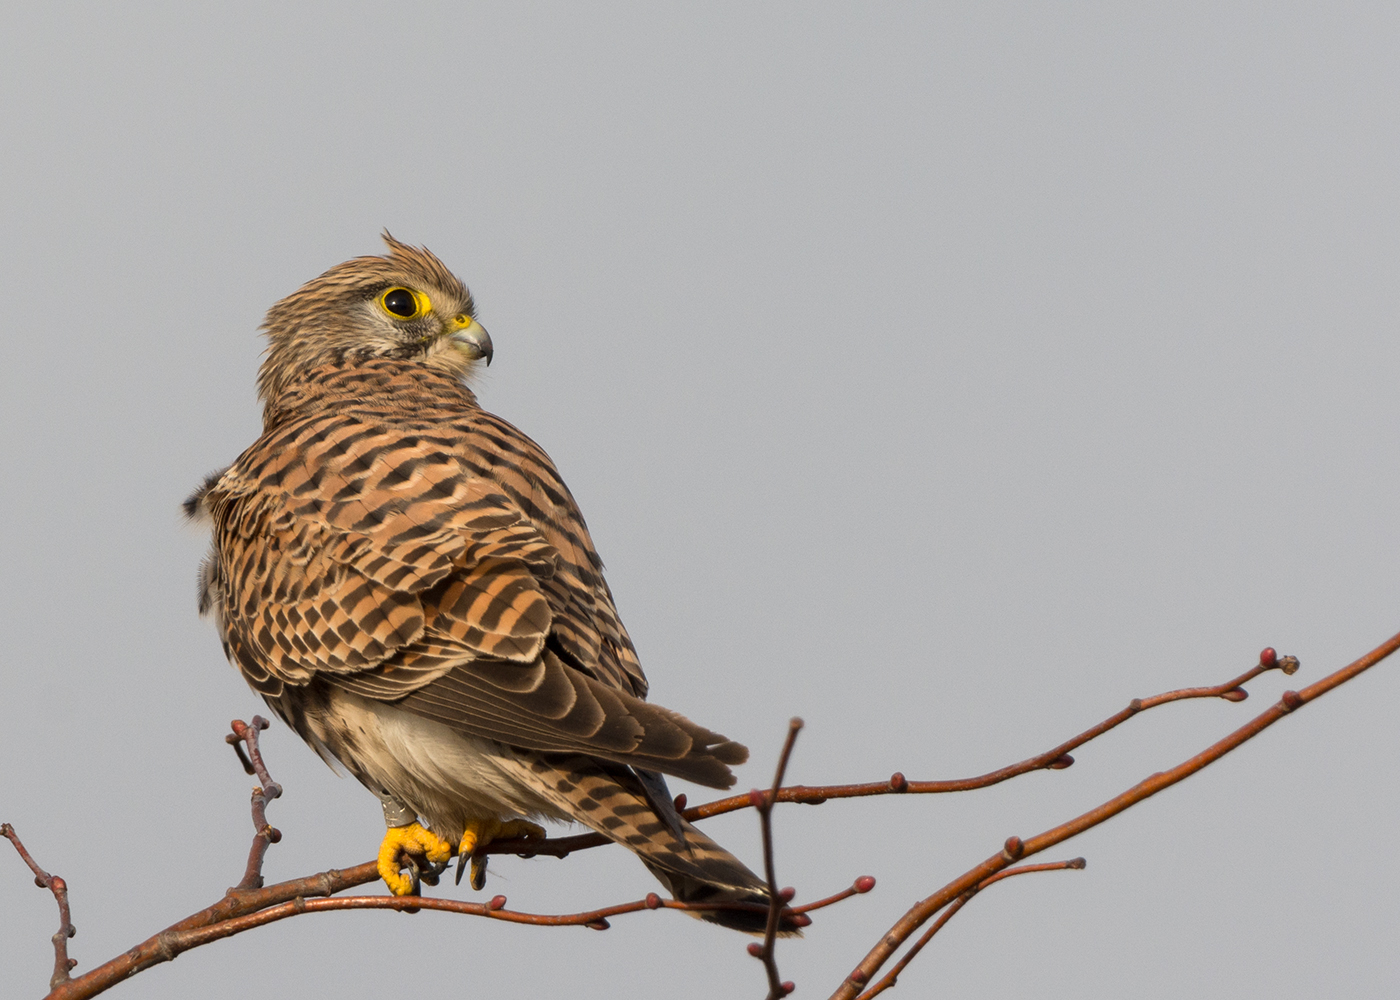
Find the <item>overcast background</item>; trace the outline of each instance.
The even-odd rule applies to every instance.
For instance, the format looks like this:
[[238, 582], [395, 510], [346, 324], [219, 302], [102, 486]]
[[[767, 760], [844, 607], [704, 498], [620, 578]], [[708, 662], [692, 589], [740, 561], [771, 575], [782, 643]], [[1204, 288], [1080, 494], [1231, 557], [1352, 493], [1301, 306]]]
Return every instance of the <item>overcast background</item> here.
[[[179, 519], [180, 500], [258, 435], [256, 329], [268, 305], [341, 259], [380, 251], [379, 230], [430, 247], [470, 285], [498, 350], [479, 397], [545, 445], [582, 504], [652, 684], [652, 697], [751, 746], [740, 788], [766, 783], [789, 715], [806, 718], [790, 778], [807, 783], [976, 774], [1045, 749], [1142, 695], [1234, 676], [1267, 644], [1302, 658], [1302, 674], [1261, 678], [1247, 704], [1191, 703], [1154, 711], [1079, 753], [1077, 765], [966, 796], [844, 801], [777, 812], [778, 876], [809, 900], [872, 873], [878, 890], [826, 912], [778, 957], [803, 998], [825, 996], [908, 905], [995, 851], [1008, 834], [1037, 834], [1183, 758], [1400, 629], [1397, 264], [1400, 260], [1400, 14], [1392, 4], [537, 5], [244, 3], [224, 12], [174, 4], [14, 4], [0, 33], [3, 363], [0, 367], [0, 815], [71, 888], [80, 973], [216, 899], [240, 877], [249, 841], [248, 780], [222, 739], [230, 719], [264, 711], [195, 614], [195, 571], [206, 541]], [[1394, 997], [1400, 990], [1400, 865], [1389, 841], [1400, 822], [1400, 663], [1384, 663], [1195, 777], [1053, 853], [1088, 856], [1088, 870], [1015, 880], [975, 900], [900, 979], [900, 997]], [[512, 927], [454, 915], [366, 913], [304, 916], [190, 952], [116, 991], [148, 998], [448, 995], [762, 997], [764, 976], [739, 936], [665, 912], [616, 919], [609, 933]], [[269, 812], [285, 839], [268, 854], [269, 881], [369, 860], [383, 831], [377, 800], [335, 775], [279, 723], [264, 744], [285, 796]], [[495, 859], [489, 888], [524, 910], [559, 912], [636, 898], [657, 886], [626, 851], [605, 848], [560, 861]], [[0, 844], [0, 959], [6, 996], [40, 996], [51, 970], [54, 902]], [[761, 860], [755, 817], [742, 812], [706, 827], [751, 864]]]

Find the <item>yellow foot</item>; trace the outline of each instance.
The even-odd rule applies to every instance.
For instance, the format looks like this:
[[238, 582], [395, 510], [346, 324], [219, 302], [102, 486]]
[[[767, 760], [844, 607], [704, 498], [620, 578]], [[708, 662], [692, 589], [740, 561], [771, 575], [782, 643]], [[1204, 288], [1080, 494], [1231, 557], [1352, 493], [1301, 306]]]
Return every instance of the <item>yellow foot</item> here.
[[388, 828], [380, 847], [377, 864], [379, 874], [394, 895], [407, 895], [415, 891], [415, 878], [400, 874], [400, 853], [424, 858], [431, 864], [444, 865], [452, 856], [452, 845], [416, 822], [406, 826]]
[[476, 891], [484, 888], [486, 875], [487, 855], [481, 854], [473, 856], [473, 852], [485, 847], [493, 840], [523, 838], [545, 838], [545, 831], [541, 826], [524, 820], [511, 820], [503, 822], [493, 817], [469, 820], [458, 847], [458, 862], [455, 879], [460, 884], [465, 862], [471, 857], [471, 885]]

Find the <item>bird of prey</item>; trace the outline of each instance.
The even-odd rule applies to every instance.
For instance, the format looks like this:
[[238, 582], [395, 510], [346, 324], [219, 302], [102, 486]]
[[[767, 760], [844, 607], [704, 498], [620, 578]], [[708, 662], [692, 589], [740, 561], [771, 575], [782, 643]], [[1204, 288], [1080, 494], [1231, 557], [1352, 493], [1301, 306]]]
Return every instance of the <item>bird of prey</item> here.
[[[378, 854], [380, 875], [395, 895], [416, 892], [420, 867], [434, 876], [454, 853], [472, 861], [473, 884], [485, 882], [483, 847], [494, 838], [543, 837], [533, 819], [577, 820], [630, 849], [680, 901], [768, 903], [768, 891], [757, 875], [676, 813], [663, 773], [722, 789], [734, 784], [731, 767], [747, 760], [747, 748], [645, 699], [648, 685], [602, 573], [602, 564], [574, 500], [545, 451], [515, 427], [481, 408], [464, 381], [494, 350], [467, 289], [434, 255], [384, 234], [388, 255], [359, 257], [334, 267], [271, 307], [263, 326], [269, 345], [258, 377], [264, 432], [229, 468], [210, 477], [186, 503], [187, 514], [210, 525], [213, 546], [201, 569], [199, 605], [217, 624], [226, 656], [276, 713], [329, 763], [338, 762], [382, 800], [387, 831]], [[749, 932], [763, 929], [764, 915], [733, 908], [705, 913], [705, 919]]]

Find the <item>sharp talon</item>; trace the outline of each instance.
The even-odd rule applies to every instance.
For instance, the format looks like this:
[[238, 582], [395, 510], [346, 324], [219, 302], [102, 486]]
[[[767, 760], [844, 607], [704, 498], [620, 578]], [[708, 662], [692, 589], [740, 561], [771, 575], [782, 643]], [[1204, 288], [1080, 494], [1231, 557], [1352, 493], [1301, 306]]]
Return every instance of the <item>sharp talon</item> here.
[[486, 880], [487, 855], [479, 852], [494, 840], [519, 838], [536, 839], [545, 837], [545, 830], [538, 825], [524, 820], [511, 820], [503, 822], [493, 817], [469, 820], [457, 846], [458, 862], [456, 872], [456, 883], [460, 884], [464, 868], [470, 859], [471, 887], [478, 891], [484, 888]]
[[[421, 880], [431, 885], [437, 884], [438, 875], [444, 870], [452, 854], [452, 845], [416, 822], [405, 826], [388, 828], [381, 843], [377, 861], [379, 875], [394, 895], [418, 894]], [[401, 875], [401, 867], [407, 867], [411, 875]]]

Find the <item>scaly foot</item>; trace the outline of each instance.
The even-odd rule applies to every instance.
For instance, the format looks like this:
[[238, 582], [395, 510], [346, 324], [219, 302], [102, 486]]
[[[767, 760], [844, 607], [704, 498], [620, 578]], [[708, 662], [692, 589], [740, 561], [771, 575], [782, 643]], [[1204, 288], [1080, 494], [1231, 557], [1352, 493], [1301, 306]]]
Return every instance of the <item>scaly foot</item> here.
[[545, 831], [541, 826], [524, 820], [511, 820], [503, 822], [493, 817], [469, 820], [458, 847], [458, 862], [455, 879], [459, 885], [467, 858], [471, 857], [471, 887], [476, 890], [484, 889], [486, 872], [487, 858], [484, 854], [473, 856], [473, 852], [488, 845], [492, 840], [522, 838], [545, 838]]
[[433, 865], [445, 865], [452, 855], [452, 845], [416, 822], [406, 826], [388, 828], [379, 850], [377, 864], [379, 874], [393, 894], [401, 896], [415, 892], [415, 877], [401, 875], [399, 856], [401, 851], [411, 856], [421, 856]]

